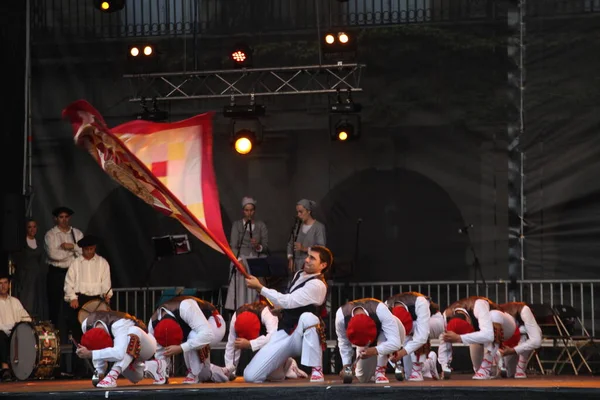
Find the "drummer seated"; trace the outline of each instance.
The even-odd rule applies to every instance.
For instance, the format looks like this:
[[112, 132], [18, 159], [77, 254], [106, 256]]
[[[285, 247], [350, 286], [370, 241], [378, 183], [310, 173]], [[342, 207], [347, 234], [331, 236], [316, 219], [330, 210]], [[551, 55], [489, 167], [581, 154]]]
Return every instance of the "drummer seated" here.
[[[108, 303], [112, 297], [110, 267], [106, 259], [96, 253], [96, 247], [99, 239], [94, 236], [90, 235], [86, 235], [76, 243], [82, 248], [82, 256], [75, 259], [69, 268], [65, 278], [64, 289], [64, 300], [69, 304], [72, 309], [77, 310], [84, 305], [87, 301], [101, 297]], [[74, 318], [70, 325], [74, 334], [81, 335], [80, 331], [79, 321]]]
[[12, 330], [16, 324], [22, 321], [31, 321], [31, 318], [18, 299], [9, 295], [11, 283], [10, 278], [7, 274], [0, 274], [0, 365], [1, 363], [0, 379], [4, 381], [11, 378], [9, 367], [10, 341], [10, 335]]

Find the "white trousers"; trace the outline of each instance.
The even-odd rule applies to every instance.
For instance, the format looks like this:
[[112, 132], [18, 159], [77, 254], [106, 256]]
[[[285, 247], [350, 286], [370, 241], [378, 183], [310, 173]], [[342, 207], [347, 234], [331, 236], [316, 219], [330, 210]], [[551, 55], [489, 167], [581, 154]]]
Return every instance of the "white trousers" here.
[[[200, 377], [200, 381], [202, 382], [210, 380], [211, 375], [210, 368], [210, 355], [201, 363], [198, 351], [202, 348], [195, 348], [183, 353], [184, 361], [187, 368], [189, 370], [195, 375]], [[221, 342], [225, 334], [226, 328], [225, 322], [222, 316], [218, 315], [217, 317], [220, 322], [220, 326], [218, 326], [214, 316], [211, 316], [208, 320], [208, 322], [213, 334], [213, 338], [210, 344], [208, 345], [213, 346]], [[157, 343], [157, 348], [155, 358], [159, 360], [165, 360], [169, 364], [169, 360], [164, 356], [165, 348]], [[198, 333], [191, 330], [186, 339], [188, 341], [198, 336]]]
[[301, 356], [301, 364], [311, 367], [322, 367], [322, 360], [323, 354], [319, 336], [316, 327], [312, 326], [319, 324], [319, 320], [313, 313], [305, 312], [300, 317], [296, 328], [290, 336], [283, 330], [279, 330], [272, 335], [268, 343], [257, 352], [244, 371], [244, 380], [249, 383], [259, 383], [268, 380], [283, 380], [285, 377], [284, 365], [289, 357], [294, 357]]
[[[119, 360], [94, 360], [93, 364], [95, 368], [99, 373], [106, 374], [107, 361], [114, 361], [113, 369], [120, 368], [122, 375], [134, 383], [139, 382], [143, 377], [143, 370], [142, 363], [150, 359], [156, 353], [157, 344], [154, 337], [150, 335], [138, 327], [134, 326], [127, 329], [127, 340], [115, 340], [115, 346], [119, 345], [119, 350], [122, 350], [123, 357]], [[134, 360], [132, 356], [126, 353], [129, 342], [129, 334], [137, 336], [140, 340], [140, 354], [138, 358]], [[133, 362], [132, 368], [129, 368]]]
[[[355, 375], [360, 383], [366, 383], [370, 381], [371, 377], [373, 377], [375, 373], [376, 367], [386, 367], [390, 355], [378, 355], [378, 356], [370, 357], [366, 359], [359, 359], [356, 364]], [[398, 328], [400, 343], [405, 343], [406, 339], [406, 333], [403, 324], [396, 318], [395, 318]], [[382, 331], [377, 338], [377, 345], [387, 340], [384, 332]], [[357, 356], [365, 347], [357, 347], [356, 352]], [[395, 350], [399, 350], [403, 347], [401, 347]]]
[[[504, 362], [508, 377], [513, 377], [516, 372], [517, 365], [520, 361], [522, 365], [523, 369], [526, 369], [528, 362], [532, 352], [530, 349], [529, 351], [525, 351], [518, 355], [516, 354], [512, 354], [504, 357]], [[524, 326], [521, 326], [520, 329], [521, 335], [519, 343], [527, 342], [527, 332]]]
[[[403, 357], [402, 362], [406, 376], [411, 376], [413, 363], [418, 362], [424, 362], [427, 358], [428, 354], [422, 354], [418, 357], [414, 352]], [[412, 340], [412, 336], [408, 336], [406, 343], [404, 347]]]

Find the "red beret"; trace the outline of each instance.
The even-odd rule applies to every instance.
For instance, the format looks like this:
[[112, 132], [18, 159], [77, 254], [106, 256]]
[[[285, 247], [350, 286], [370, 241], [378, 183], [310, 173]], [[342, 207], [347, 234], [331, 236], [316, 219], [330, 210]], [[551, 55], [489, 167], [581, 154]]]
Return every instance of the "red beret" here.
[[447, 331], [451, 331], [456, 333], [460, 335], [466, 334], [474, 332], [474, 329], [472, 325], [466, 321], [460, 318], [452, 318], [447, 325]]
[[110, 335], [107, 331], [102, 328], [97, 327], [86, 331], [83, 335], [81, 339], [81, 345], [85, 347], [89, 350], [100, 350], [106, 348], [113, 347], [113, 341]]
[[405, 329], [406, 334], [409, 335], [412, 330], [413, 326], [413, 322], [411, 314], [407, 311], [405, 307], [401, 306], [397, 306], [392, 309], [392, 311], [393, 315], [397, 317], [402, 323]]
[[520, 332], [518, 326], [511, 338], [508, 339], [501, 344], [505, 347], [515, 348], [519, 343], [520, 341]]
[[375, 342], [377, 338], [377, 329], [375, 323], [372, 318], [371, 318], [365, 314], [359, 314], [352, 317], [349, 322], [346, 332], [347, 337], [352, 344], [358, 346], [366, 346]]
[[245, 311], [236, 316], [235, 330], [237, 337], [249, 340], [254, 340], [259, 336], [261, 324], [259, 319], [255, 313], [249, 311]]
[[174, 320], [170, 318], [165, 318], [160, 321], [154, 328], [154, 336], [158, 344], [159, 344], [163, 347], [167, 347], [173, 345], [180, 345], [183, 341], [183, 333], [182, 329], [178, 323]]

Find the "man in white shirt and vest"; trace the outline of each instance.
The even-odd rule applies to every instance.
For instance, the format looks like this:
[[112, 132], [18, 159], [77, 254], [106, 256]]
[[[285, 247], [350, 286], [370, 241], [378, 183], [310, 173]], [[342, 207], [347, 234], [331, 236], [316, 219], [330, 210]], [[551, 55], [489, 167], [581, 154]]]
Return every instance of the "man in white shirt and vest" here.
[[[248, 349], [256, 353], [267, 344], [274, 333], [278, 331], [279, 318], [271, 312], [272, 305], [264, 297], [260, 296], [256, 302], [243, 305], [233, 314], [230, 324], [230, 328], [224, 356], [225, 366], [222, 372], [231, 380], [235, 379], [237, 370], [242, 350]], [[298, 367], [294, 358], [290, 357], [284, 366], [285, 378], [292, 379], [303, 378], [307, 378], [307, 374]]]
[[49, 266], [47, 278], [47, 289], [49, 316], [53, 324], [61, 333], [61, 339], [64, 343], [67, 339], [68, 329], [67, 314], [70, 314], [66, 306], [63, 301], [63, 289], [67, 270], [77, 257], [81, 257], [82, 253], [82, 249], [76, 243], [84, 237], [83, 233], [70, 225], [70, 220], [75, 211], [67, 207], [61, 206], [52, 211], [56, 225], [46, 233], [44, 240], [47, 259]]
[[76, 243], [82, 250], [82, 256], [76, 258], [69, 268], [64, 281], [64, 301], [68, 303], [71, 309], [69, 316], [69, 321], [73, 336], [78, 340], [82, 336], [81, 327], [77, 318], [77, 312], [87, 302], [91, 300], [100, 298], [109, 303], [112, 296], [111, 283], [110, 267], [106, 259], [96, 253], [96, 248], [98, 240], [95, 236], [87, 235]]
[[0, 365], [1, 363], [0, 379], [7, 380], [11, 378], [9, 367], [10, 341], [11, 332], [15, 325], [22, 321], [31, 321], [31, 318], [18, 299], [9, 295], [10, 289], [10, 278], [7, 273], [1, 273], [0, 276]]
[[256, 290], [263, 296], [273, 303], [275, 307], [282, 307], [282, 314], [279, 324], [279, 329], [264, 347], [260, 349], [246, 368], [244, 372], [244, 380], [249, 383], [259, 383], [268, 380], [284, 380], [285, 373], [284, 368], [289, 357], [301, 356], [301, 364], [313, 368], [310, 381], [315, 383], [324, 382], [322, 367], [323, 346], [321, 321], [318, 316], [326, 300], [327, 288], [323, 273], [333, 262], [333, 257], [330, 250], [323, 246], [313, 246], [308, 249], [308, 253], [302, 270], [298, 271], [292, 280], [286, 293], [281, 293], [273, 289], [267, 288], [254, 276], [250, 276], [246, 281], [248, 287]]

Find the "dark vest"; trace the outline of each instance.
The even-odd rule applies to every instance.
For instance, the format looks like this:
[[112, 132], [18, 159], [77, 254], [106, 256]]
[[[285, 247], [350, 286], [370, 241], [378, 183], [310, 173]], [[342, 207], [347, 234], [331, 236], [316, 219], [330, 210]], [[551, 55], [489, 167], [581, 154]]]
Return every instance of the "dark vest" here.
[[523, 326], [524, 323], [521, 317], [521, 311], [527, 304], [523, 302], [511, 302], [509, 303], [505, 303], [499, 306], [502, 311], [512, 316], [515, 320], [518, 326]]
[[263, 336], [267, 334], [266, 327], [262, 320], [262, 313], [264, 309], [267, 305], [263, 303], [259, 302], [255, 302], [253, 303], [245, 304], [238, 308], [236, 312], [236, 316], [238, 316], [244, 312], [251, 312], [257, 316], [260, 323], [260, 331], [259, 336]]
[[[292, 309], [282, 309], [282, 317], [279, 319], [278, 330], [285, 330], [289, 335], [293, 332], [301, 315], [305, 312], [310, 312], [319, 317], [320, 315], [321, 308], [325, 301], [321, 304], [314, 304]], [[322, 274], [314, 276], [298, 285], [291, 290], [290, 289], [299, 278], [302, 272], [298, 272], [288, 287], [286, 293], [291, 293], [305, 286], [309, 281], [317, 279], [322, 281], [327, 288], [327, 284]]]
[[386, 302], [387, 306], [391, 309], [400, 302], [405, 305], [411, 315], [413, 321], [417, 321], [417, 317], [415, 309], [415, 304], [418, 297], [425, 297], [430, 305], [430, 314], [433, 315], [440, 310], [438, 305], [431, 300], [431, 298], [420, 293], [416, 292], [405, 292], [390, 297]]
[[160, 310], [164, 308], [172, 313], [174, 317], [168, 314], [163, 314], [161, 319], [168, 318], [174, 319], [180, 326], [186, 339], [191, 331], [191, 327], [181, 318], [179, 309], [182, 301], [190, 299], [196, 301], [201, 311], [207, 320], [212, 316], [218, 314], [218, 312], [214, 305], [208, 302], [192, 296], [178, 296], [180, 297], [175, 297], [159, 306], [159, 307], [154, 313], [151, 318], [151, 327], [155, 328], [159, 321], [158, 317]]
[[87, 317], [86, 326], [86, 332], [94, 328], [97, 322], [102, 322], [108, 327], [108, 331], [113, 339], [114, 341], [114, 336], [112, 332], [112, 325], [116, 322], [121, 319], [128, 319], [134, 321], [135, 325], [142, 329], [142, 330], [146, 331], [146, 325], [141, 321], [129, 314], [123, 312], [115, 311], [106, 311], [101, 310], [90, 313]]
[[448, 307], [451, 313], [449, 316], [445, 310], [446, 317], [450, 317], [455, 316], [454, 310], [457, 308], [464, 308], [468, 313], [471, 320], [472, 325], [475, 331], [479, 331], [479, 326], [478, 321], [474, 315], [474, 305], [477, 300], [483, 300], [488, 302], [490, 310], [500, 310], [500, 307], [498, 305], [487, 298], [480, 296], [470, 296], [470, 297], [459, 300], [454, 303]]
[[[376, 337], [380, 337], [379, 336], [382, 330], [381, 326], [381, 322], [378, 317], [376, 310], [381, 301], [373, 298], [364, 298], [349, 302], [342, 306], [342, 311], [344, 318], [345, 328], [347, 329], [349, 322], [352, 317], [352, 310], [358, 307], [364, 308], [368, 313], [369, 317], [375, 322], [377, 333]], [[371, 343], [370, 346], [374, 346], [378, 343]]]

